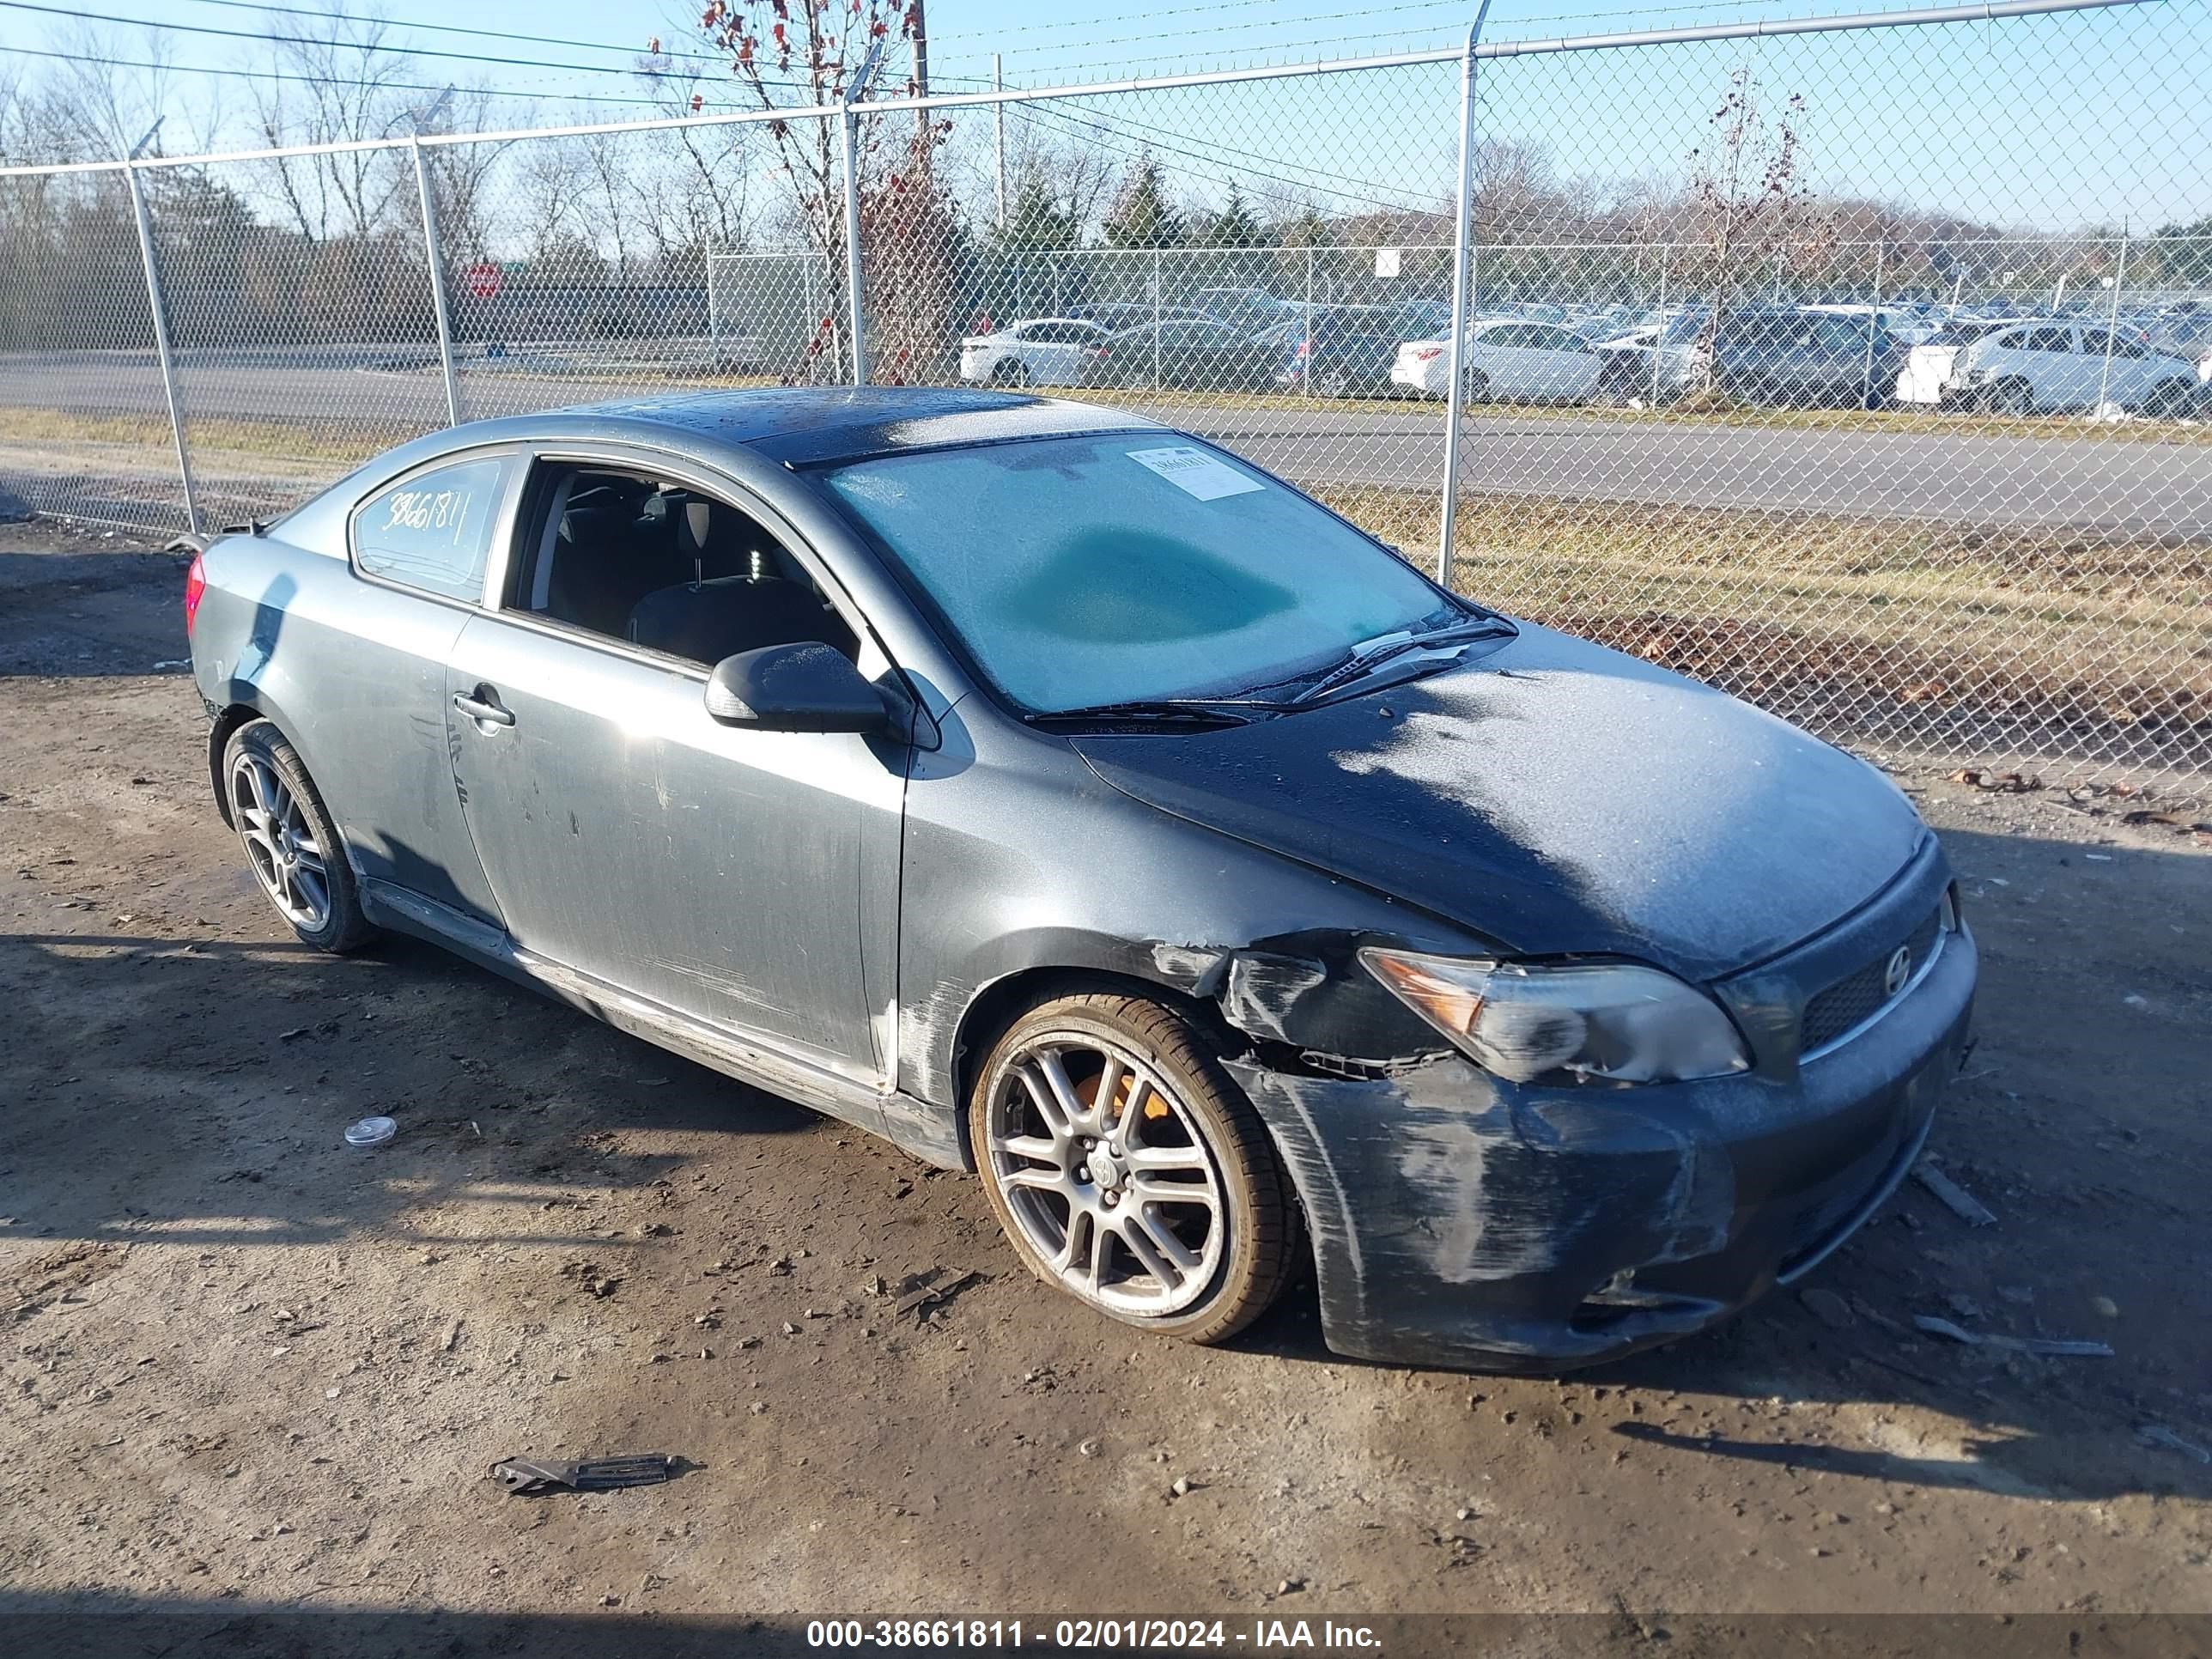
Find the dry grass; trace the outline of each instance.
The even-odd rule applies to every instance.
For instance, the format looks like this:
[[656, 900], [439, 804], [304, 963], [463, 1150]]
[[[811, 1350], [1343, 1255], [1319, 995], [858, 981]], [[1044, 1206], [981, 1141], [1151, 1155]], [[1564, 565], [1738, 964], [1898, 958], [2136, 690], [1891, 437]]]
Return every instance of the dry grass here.
[[[1907, 521], [1494, 497], [1463, 505], [1456, 524], [1452, 586], [1489, 605], [1590, 636], [1826, 725], [1916, 731], [2021, 724], [2120, 731], [2122, 747], [2163, 746], [2181, 735], [2194, 748], [2212, 736], [2212, 544], [2108, 539], [2070, 532], [1988, 531]], [[1356, 488], [1318, 492], [1337, 509], [1431, 566], [1438, 529], [1436, 501], [1413, 492]]]
[[[194, 417], [187, 425], [195, 470], [217, 476], [233, 464], [250, 462], [249, 470], [266, 473], [313, 469], [318, 474], [335, 474], [419, 434], [414, 427], [394, 422], [369, 427], [352, 417], [280, 421]], [[12, 408], [0, 410], [0, 441], [15, 452], [58, 451], [82, 462], [106, 452], [143, 469], [149, 456], [172, 456], [173, 435], [167, 416], [92, 414]]]

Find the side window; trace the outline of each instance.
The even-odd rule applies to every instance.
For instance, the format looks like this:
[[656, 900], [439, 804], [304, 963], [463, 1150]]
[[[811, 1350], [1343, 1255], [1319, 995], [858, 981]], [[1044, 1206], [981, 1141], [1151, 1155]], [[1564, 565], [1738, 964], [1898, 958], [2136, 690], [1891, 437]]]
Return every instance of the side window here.
[[1493, 328], [1480, 337], [1480, 343], [1495, 349], [1519, 349], [1528, 344], [1529, 331], [1525, 325], [1510, 324]]
[[797, 558], [760, 520], [716, 496], [645, 473], [591, 465], [544, 461], [534, 467], [517, 534], [515, 572], [505, 607], [705, 666], [738, 653], [773, 645], [818, 641], [854, 656], [859, 642]]
[[2092, 356], [2102, 356], [2109, 349], [2114, 357], [2127, 359], [2142, 358], [2147, 355], [2144, 348], [2124, 331], [2109, 332], [2103, 329], [2085, 329], [2081, 336], [2083, 350]]
[[2069, 353], [2073, 350], [2071, 331], [2065, 327], [2044, 327], [2029, 331], [2025, 340], [2018, 343], [2021, 349], [2035, 351], [2057, 353]]
[[508, 463], [505, 459], [485, 459], [419, 472], [368, 500], [355, 514], [352, 540], [356, 562], [362, 572], [424, 592], [471, 602], [480, 599], [493, 526], [500, 507]]

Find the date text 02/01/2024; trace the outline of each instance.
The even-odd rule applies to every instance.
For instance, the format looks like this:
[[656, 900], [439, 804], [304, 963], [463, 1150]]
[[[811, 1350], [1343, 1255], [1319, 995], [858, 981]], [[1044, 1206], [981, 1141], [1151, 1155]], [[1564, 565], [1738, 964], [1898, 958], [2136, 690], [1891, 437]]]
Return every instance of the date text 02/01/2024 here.
[[1260, 1654], [1286, 1653], [1304, 1650], [1376, 1650], [1382, 1644], [1371, 1626], [1324, 1619], [1256, 1619], [1245, 1625], [1226, 1620], [1116, 1619], [1060, 1619], [1049, 1624], [1004, 1618], [968, 1619], [831, 1620], [810, 1621], [805, 1630], [808, 1648], [834, 1650], [1018, 1649], [1026, 1645], [1047, 1645], [1058, 1650], [1239, 1650]]

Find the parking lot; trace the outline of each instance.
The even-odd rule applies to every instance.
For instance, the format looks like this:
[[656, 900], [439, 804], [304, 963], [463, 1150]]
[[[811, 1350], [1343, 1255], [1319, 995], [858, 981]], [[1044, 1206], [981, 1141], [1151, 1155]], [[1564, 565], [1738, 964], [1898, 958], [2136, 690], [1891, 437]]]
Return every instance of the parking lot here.
[[[1977, 1038], [1936, 1127], [1931, 1157], [1996, 1218], [1973, 1226], [1916, 1182], [1809, 1281], [1718, 1332], [1620, 1365], [1552, 1380], [1510, 1380], [1342, 1363], [1322, 1349], [1310, 1288], [1225, 1352], [1139, 1340], [1030, 1279], [997, 1234], [979, 1187], [413, 945], [335, 960], [298, 946], [268, 909], [208, 799], [201, 709], [184, 673], [177, 560], [116, 538], [20, 524], [0, 529], [0, 878], [5, 881], [0, 1265], [10, 1331], [0, 1405], [15, 1457], [0, 1532], [0, 1583], [13, 1613], [206, 1613], [228, 1652], [290, 1651], [271, 1609], [314, 1609], [319, 1651], [378, 1651], [393, 1632], [560, 1635], [613, 1652], [641, 1618], [864, 1613], [1592, 1613], [1623, 1646], [1653, 1641], [1644, 1613], [2212, 1612], [2212, 1291], [2204, 1275], [2203, 1194], [2212, 1178], [2212, 807], [2177, 785], [2125, 793], [1888, 759], [1948, 843], [1984, 956]], [[631, 1492], [522, 1500], [484, 1477], [495, 1458], [650, 1450], [685, 1459], [680, 1480]], [[340, 1131], [372, 1112], [398, 1120], [391, 1145], [356, 1151]], [[2042, 1356], [2015, 1338], [2108, 1343], [2111, 1356]], [[931, 1274], [956, 1290], [908, 1308]]]

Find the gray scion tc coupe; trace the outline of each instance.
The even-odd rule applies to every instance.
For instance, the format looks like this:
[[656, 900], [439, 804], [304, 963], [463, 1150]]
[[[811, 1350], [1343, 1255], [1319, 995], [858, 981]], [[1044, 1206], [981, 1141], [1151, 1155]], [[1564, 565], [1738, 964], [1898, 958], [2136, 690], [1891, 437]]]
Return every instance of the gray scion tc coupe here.
[[670, 397], [460, 426], [394, 449], [283, 518], [216, 538], [191, 566], [185, 601], [216, 794], [262, 888], [304, 941], [343, 952], [390, 928], [422, 936], [682, 1054], [981, 1176], [1012, 1249], [1035, 1273], [1115, 1321], [1202, 1342], [1237, 1333], [1310, 1262], [1328, 1343], [1346, 1355], [1512, 1370], [1583, 1364], [1701, 1328], [1811, 1269], [1883, 1200], [1916, 1157], [1966, 1030], [1978, 964], [1942, 852], [1905, 798], [1868, 765], [1715, 690], [1456, 598], [1298, 490], [1204, 441], [1101, 407], [990, 392], [805, 389]]

